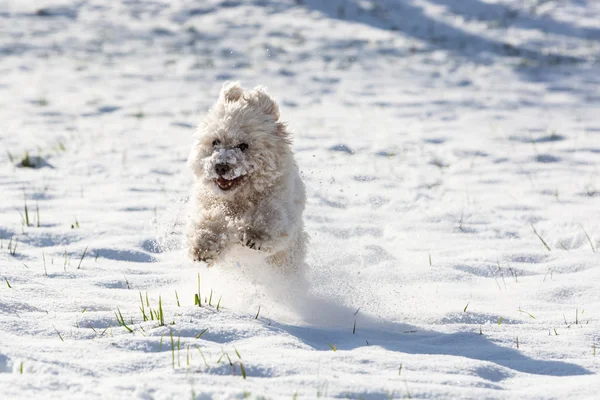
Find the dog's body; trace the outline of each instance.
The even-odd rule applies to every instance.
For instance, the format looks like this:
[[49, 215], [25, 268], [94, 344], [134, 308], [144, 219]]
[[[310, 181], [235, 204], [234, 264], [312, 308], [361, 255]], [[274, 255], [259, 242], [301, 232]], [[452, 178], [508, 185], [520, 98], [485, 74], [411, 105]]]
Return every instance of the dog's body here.
[[305, 190], [291, 151], [289, 134], [285, 125], [279, 121], [279, 110], [277, 104], [260, 88], [245, 92], [237, 83], [225, 83], [218, 101], [209, 111], [198, 131], [187, 163], [194, 172], [196, 180], [190, 201], [192, 205], [187, 232], [188, 255], [195, 261], [206, 261], [210, 265], [224, 256], [235, 246], [244, 246], [263, 254], [269, 264], [288, 269], [296, 269], [304, 258], [306, 237], [303, 228], [302, 214], [305, 206]]

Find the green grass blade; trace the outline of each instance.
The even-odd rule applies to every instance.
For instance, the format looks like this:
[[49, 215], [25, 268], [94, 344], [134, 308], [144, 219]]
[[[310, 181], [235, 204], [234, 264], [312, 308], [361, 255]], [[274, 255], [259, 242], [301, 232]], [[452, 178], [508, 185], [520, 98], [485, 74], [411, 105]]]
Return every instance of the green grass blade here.
[[197, 339], [201, 338], [204, 333], [209, 329], [207, 328], [204, 329], [204, 330], [199, 333], [196, 337], [196, 339]]
[[200, 353], [202, 357], [206, 367], [208, 367], [208, 364], [205, 357], [203, 353], [199, 347], [199, 346], [196, 345], [196, 348]]
[[164, 315], [162, 305], [162, 300], [160, 295], [159, 298], [159, 312], [158, 314], [159, 326], [164, 326]]
[[240, 363], [241, 374], [242, 372], [243, 379], [246, 379], [246, 373], [243, 363], [240, 362], [239, 365]]
[[64, 342], [64, 339], [58, 330], [53, 326], [53, 327], [55, 330], [61, 341]]
[[173, 335], [171, 328], [169, 331], [170, 331], [171, 348], [172, 358], [172, 368], [175, 369], [175, 351]]
[[82, 255], [79, 263], [77, 269], [80, 269], [82, 262], [84, 259], [88, 249], [88, 247], [87, 245]]

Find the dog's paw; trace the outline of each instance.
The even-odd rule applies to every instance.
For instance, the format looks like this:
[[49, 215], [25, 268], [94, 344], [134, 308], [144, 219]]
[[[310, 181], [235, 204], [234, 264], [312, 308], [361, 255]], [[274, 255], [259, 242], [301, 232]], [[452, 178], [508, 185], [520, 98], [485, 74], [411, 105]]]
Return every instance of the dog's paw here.
[[209, 264], [210, 267], [219, 253], [218, 251], [209, 249], [203, 246], [193, 245], [188, 248], [188, 254], [190, 258], [194, 261], [200, 261], [205, 262]]
[[241, 244], [251, 249], [265, 251], [269, 251], [265, 245], [268, 241], [268, 237], [264, 234], [259, 234], [255, 232], [250, 231], [246, 231], [240, 235]]

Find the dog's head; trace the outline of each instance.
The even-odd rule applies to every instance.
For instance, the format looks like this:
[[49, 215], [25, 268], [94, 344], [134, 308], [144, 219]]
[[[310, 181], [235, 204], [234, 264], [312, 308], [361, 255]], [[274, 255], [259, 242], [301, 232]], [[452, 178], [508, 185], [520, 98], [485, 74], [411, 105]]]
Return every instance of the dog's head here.
[[216, 195], [226, 197], [253, 192], [261, 192], [269, 188], [282, 177], [289, 166], [291, 159], [290, 141], [285, 124], [279, 122], [279, 109], [276, 102], [259, 86], [250, 91], [246, 91], [236, 82], [228, 82], [223, 85], [218, 101], [209, 111], [196, 133], [196, 140], [188, 159], [188, 164], [200, 182]]

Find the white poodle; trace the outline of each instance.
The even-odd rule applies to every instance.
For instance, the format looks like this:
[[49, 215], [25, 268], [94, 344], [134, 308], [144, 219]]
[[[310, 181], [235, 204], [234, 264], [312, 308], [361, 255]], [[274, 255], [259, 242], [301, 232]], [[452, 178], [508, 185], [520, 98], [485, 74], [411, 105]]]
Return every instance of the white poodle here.
[[244, 246], [264, 255], [268, 264], [280, 267], [285, 270], [296, 269], [304, 259], [306, 236], [303, 229], [302, 215], [305, 205], [305, 191], [290, 146], [290, 137], [285, 124], [279, 121], [279, 109], [277, 104], [260, 86], [247, 92], [236, 82], [228, 82], [223, 85], [218, 101], [209, 111], [195, 134], [195, 141], [188, 159], [188, 164], [195, 174], [195, 183], [192, 196], [187, 236], [188, 254], [195, 261], [205, 261], [210, 265], [223, 258], [236, 246]]

